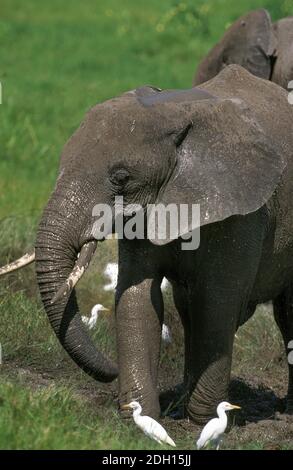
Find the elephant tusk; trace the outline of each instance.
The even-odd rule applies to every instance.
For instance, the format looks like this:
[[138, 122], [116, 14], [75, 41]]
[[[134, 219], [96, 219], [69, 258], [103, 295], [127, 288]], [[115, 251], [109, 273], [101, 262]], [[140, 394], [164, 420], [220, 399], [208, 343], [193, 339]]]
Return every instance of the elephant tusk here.
[[79, 254], [76, 264], [74, 268], [65, 282], [53, 297], [51, 301], [51, 305], [55, 303], [63, 298], [67, 298], [71, 293], [73, 289], [81, 278], [88, 267], [95, 251], [97, 245], [97, 241], [92, 241], [83, 245]]
[[27, 253], [17, 260], [0, 268], [0, 276], [4, 275], [19, 269], [30, 264], [35, 261], [35, 251], [34, 249]]

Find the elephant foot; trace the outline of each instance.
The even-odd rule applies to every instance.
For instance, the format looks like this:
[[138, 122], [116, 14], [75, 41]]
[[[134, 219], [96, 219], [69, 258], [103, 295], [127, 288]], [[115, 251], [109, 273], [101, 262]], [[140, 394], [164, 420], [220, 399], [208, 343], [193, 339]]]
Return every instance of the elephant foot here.
[[215, 413], [207, 414], [199, 414], [198, 412], [194, 412], [193, 410], [188, 407], [187, 408], [187, 416], [196, 424], [202, 426], [206, 424], [211, 419], [216, 417], [216, 415]]
[[159, 398], [163, 416], [168, 416], [174, 419], [183, 419], [185, 416], [185, 403], [187, 395], [186, 388], [183, 383], [181, 383], [176, 385], [176, 386], [161, 393]]
[[[217, 417], [217, 405], [223, 401], [227, 400], [227, 394], [224, 394], [217, 397], [212, 397], [208, 394], [200, 394], [195, 391], [190, 397], [186, 408], [188, 417], [196, 424], [200, 425], [204, 425], [211, 419]], [[210, 398], [210, 400], [207, 399]]]

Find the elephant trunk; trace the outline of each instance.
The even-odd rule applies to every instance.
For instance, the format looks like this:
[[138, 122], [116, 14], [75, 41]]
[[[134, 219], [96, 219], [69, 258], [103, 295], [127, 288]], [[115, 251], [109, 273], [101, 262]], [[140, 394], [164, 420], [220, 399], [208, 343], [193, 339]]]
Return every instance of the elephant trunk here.
[[[80, 250], [87, 240], [83, 240], [84, 228], [89, 215], [82, 215], [84, 208], [89, 206], [81, 195], [80, 188], [78, 193], [71, 188], [64, 193], [64, 187], [62, 193], [55, 191], [43, 215], [38, 231], [36, 245], [36, 274], [42, 300], [51, 325], [59, 341], [70, 356], [84, 371], [97, 380], [103, 382], [109, 382], [115, 379], [118, 374], [116, 365], [96, 349], [81, 319], [75, 291], [71, 292], [70, 296], [61, 296], [56, 302], [52, 303], [52, 299], [71, 273]], [[89, 190], [84, 197], [89, 197]]]

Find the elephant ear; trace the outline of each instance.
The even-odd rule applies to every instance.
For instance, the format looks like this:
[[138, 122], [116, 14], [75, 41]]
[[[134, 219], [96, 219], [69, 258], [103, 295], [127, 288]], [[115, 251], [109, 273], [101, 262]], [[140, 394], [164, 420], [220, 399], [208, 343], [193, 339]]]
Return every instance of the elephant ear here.
[[[270, 136], [271, 131], [262, 120], [255, 116], [247, 102], [239, 98], [216, 98], [195, 102], [193, 113], [189, 117], [180, 133], [177, 141], [176, 160], [173, 171], [166, 185], [162, 187], [156, 202], [156, 207], [176, 206], [179, 214], [184, 205], [183, 219], [177, 224], [171, 224], [165, 229], [166, 235], [162, 234], [160, 223], [151, 212], [149, 219], [152, 223], [150, 240], [155, 244], [161, 245], [186, 234], [201, 226], [223, 220], [234, 215], [243, 215], [256, 211], [268, 201], [278, 184], [285, 166], [284, 153], [280, 140]], [[200, 223], [192, 214], [193, 205], [200, 205]], [[186, 217], [186, 208], [188, 208], [188, 216]], [[187, 112], [191, 111], [189, 105]]]
[[273, 26], [277, 41], [276, 52], [275, 54], [276, 58], [271, 80], [286, 89], [287, 89], [289, 83], [293, 78], [293, 17], [289, 17], [278, 21]]
[[230, 64], [237, 64], [242, 66], [254, 75], [265, 79], [269, 79], [271, 74], [271, 56], [273, 55], [276, 44], [269, 13], [265, 9], [260, 9], [249, 13], [236, 21], [227, 31], [219, 43], [210, 51], [205, 59], [200, 64], [195, 75], [193, 85], [196, 86], [214, 77], [226, 66]]

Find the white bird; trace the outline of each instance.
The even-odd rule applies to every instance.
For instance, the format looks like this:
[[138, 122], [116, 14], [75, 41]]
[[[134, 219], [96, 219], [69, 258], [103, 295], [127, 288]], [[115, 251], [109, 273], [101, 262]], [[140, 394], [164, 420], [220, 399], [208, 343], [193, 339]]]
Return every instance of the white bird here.
[[162, 279], [161, 285], [161, 289], [164, 291], [168, 288], [169, 282], [165, 277]]
[[210, 444], [212, 444], [219, 451], [220, 444], [224, 433], [226, 429], [228, 420], [225, 412], [234, 409], [240, 409], [240, 407], [229, 403], [224, 401], [218, 405], [217, 410], [218, 418], [211, 419], [205, 426], [202, 431], [200, 436], [197, 442], [197, 450], [204, 448]]
[[118, 264], [116, 263], [108, 263], [104, 271], [105, 276], [109, 278], [110, 282], [110, 283], [105, 285], [103, 289], [107, 291], [111, 290], [115, 290], [116, 288], [118, 276]]
[[156, 421], [152, 418], [148, 416], [141, 416], [142, 408], [138, 401], [133, 401], [128, 404], [122, 406], [122, 409], [129, 409], [133, 410], [133, 417], [134, 421], [139, 428], [149, 437], [153, 439], [160, 444], [168, 443], [171, 446], [176, 447], [176, 445], [167, 433], [163, 426]]
[[90, 329], [94, 328], [98, 319], [99, 315], [101, 311], [108, 311], [109, 313], [109, 309], [100, 304], [96, 304], [92, 309], [91, 311], [91, 315], [90, 317], [82, 316], [82, 320], [84, 324], [86, 324], [89, 328]]
[[[171, 343], [172, 339], [170, 331], [167, 325], [163, 323], [162, 328], [162, 340], [167, 343]], [[164, 291], [168, 288], [169, 284], [169, 282], [165, 277], [162, 279], [161, 286], [162, 291]]]
[[166, 324], [163, 324], [162, 327], [162, 340], [167, 343], [171, 343], [172, 339], [171, 334], [169, 328]]

